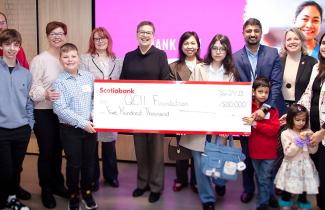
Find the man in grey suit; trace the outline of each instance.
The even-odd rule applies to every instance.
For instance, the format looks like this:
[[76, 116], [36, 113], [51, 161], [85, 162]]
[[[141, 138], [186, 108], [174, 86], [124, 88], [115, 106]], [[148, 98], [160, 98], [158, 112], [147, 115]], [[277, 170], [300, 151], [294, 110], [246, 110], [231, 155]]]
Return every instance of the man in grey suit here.
[[[260, 77], [266, 77], [271, 83], [271, 89], [269, 98], [263, 106], [252, 115], [257, 119], [263, 119], [268, 111], [269, 107], [276, 107], [281, 94], [281, 91], [283, 75], [281, 64], [277, 49], [260, 44], [262, 33], [262, 26], [259, 20], [250, 17], [243, 25], [243, 34], [245, 41], [245, 46], [234, 54], [233, 56], [235, 64], [240, 76], [240, 81], [245, 82], [249, 82], [254, 81], [255, 78]], [[253, 197], [255, 189], [254, 180], [254, 170], [251, 159], [249, 157], [248, 145], [246, 136], [241, 138], [241, 143], [243, 151], [247, 157], [245, 161], [247, 167], [245, 171], [243, 171], [243, 184], [244, 190], [241, 196], [241, 201], [244, 203], [250, 202]], [[272, 202], [272, 195], [270, 199]]]

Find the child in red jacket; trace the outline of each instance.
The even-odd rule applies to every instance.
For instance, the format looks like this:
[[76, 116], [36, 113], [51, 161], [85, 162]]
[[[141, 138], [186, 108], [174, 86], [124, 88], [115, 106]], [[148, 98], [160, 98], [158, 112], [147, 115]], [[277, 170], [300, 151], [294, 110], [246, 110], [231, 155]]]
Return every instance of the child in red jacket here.
[[[280, 125], [278, 113], [277, 109], [272, 107], [265, 116], [263, 120], [256, 121], [251, 117], [244, 117], [243, 119], [244, 123], [252, 126], [252, 131], [248, 141], [249, 149], [249, 154], [252, 160], [253, 165], [256, 175], [259, 192], [258, 193], [257, 206], [257, 210], [267, 210], [269, 201], [272, 196], [272, 173], [274, 162], [277, 156], [277, 135]], [[261, 108], [264, 102], [268, 100], [271, 85], [269, 81], [265, 78], [256, 78], [253, 84], [253, 92], [252, 113]]]

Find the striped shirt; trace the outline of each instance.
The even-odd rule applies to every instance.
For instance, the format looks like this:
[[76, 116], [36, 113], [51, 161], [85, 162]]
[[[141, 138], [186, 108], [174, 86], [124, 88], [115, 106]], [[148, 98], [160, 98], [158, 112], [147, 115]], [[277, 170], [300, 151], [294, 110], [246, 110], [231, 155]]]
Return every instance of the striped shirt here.
[[84, 129], [91, 118], [91, 113], [93, 110], [93, 100], [94, 80], [94, 76], [90, 73], [85, 71], [79, 70], [77, 75], [72, 75], [67, 72], [62, 72], [52, 86], [61, 94], [58, 100], [54, 101], [53, 106], [54, 114], [55, 112], [58, 116], [60, 123], [68, 124], [77, 127]]

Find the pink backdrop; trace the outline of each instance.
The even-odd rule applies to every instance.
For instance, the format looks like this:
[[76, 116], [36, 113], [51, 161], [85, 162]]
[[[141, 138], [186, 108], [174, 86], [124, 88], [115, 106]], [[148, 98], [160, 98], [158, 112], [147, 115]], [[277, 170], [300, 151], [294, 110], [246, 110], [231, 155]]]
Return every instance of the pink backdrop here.
[[244, 43], [242, 35], [242, 31], [244, 7], [246, 2], [245, 0], [201, 0], [197, 1], [193, 0], [184, 1], [178, 0], [164, 0], [158, 1], [140, 0], [95, 0], [95, 23], [96, 27], [105, 26], [112, 36], [113, 40], [113, 49], [118, 57], [124, 57], [126, 52], [133, 50], [137, 47], [136, 34], [136, 27], [139, 22], [143, 20], [149, 20], [153, 22], [156, 28], [155, 39], [155, 45], [166, 52], [169, 59], [178, 58], [178, 40], [182, 33], [186, 31], [196, 31], [200, 37], [202, 49], [201, 50], [201, 58], [206, 54], [206, 49], [210, 41], [215, 34], [220, 33], [227, 35], [230, 39], [234, 52], [243, 47]]

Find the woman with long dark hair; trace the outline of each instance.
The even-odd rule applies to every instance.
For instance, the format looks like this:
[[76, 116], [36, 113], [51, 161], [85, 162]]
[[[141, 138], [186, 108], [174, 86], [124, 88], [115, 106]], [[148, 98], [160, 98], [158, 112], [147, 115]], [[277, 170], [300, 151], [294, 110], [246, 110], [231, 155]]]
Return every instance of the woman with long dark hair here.
[[[214, 36], [209, 45], [207, 53], [203, 63], [197, 65], [194, 71], [191, 75], [189, 81], [215, 81], [230, 82], [237, 81], [238, 77], [236, 69], [233, 61], [231, 45], [228, 37], [222, 34], [218, 34]], [[203, 206], [203, 210], [215, 210], [215, 205], [216, 199], [213, 191], [211, 187], [212, 182], [211, 178], [202, 173], [201, 168], [201, 155], [204, 151], [206, 139], [206, 135], [186, 135], [181, 138], [180, 144], [185, 147], [192, 150], [192, 153], [194, 161], [195, 172], [199, 195], [201, 202]], [[223, 188], [222, 190], [225, 190], [225, 181], [219, 179], [217, 182], [213, 180], [214, 184], [216, 184], [217, 188], [217, 195], [220, 190], [219, 188]], [[224, 140], [224, 136], [220, 138]], [[216, 137], [212, 137], [213, 139]]]
[[[200, 57], [200, 45], [199, 38], [196, 32], [192, 31], [187, 31], [182, 34], [180, 38], [178, 48], [179, 56], [178, 60], [170, 64], [170, 71], [171, 69], [170, 76], [171, 80], [182, 81], [188, 81], [197, 64], [201, 63], [203, 61]], [[191, 172], [190, 182], [191, 188], [195, 193], [197, 190], [195, 176], [193, 159], [190, 160], [176, 160], [176, 179], [174, 180], [173, 189], [174, 192], [178, 192], [188, 185], [188, 169], [190, 166]], [[181, 136], [177, 135], [177, 141], [179, 141]]]

